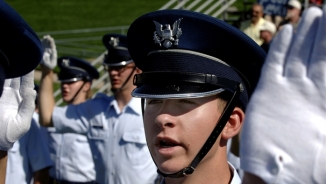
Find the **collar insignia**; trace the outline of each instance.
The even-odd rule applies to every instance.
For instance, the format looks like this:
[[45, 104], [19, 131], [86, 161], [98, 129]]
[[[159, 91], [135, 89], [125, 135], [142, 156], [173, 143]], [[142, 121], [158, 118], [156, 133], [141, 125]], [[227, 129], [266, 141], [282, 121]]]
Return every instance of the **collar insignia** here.
[[70, 60], [68, 59], [63, 59], [61, 65], [67, 67], [71, 66], [70, 65]]
[[119, 38], [117, 37], [111, 37], [109, 43], [111, 46], [111, 47], [115, 48], [114, 47], [118, 46], [119, 42]]
[[156, 27], [156, 30], [153, 37], [154, 38], [154, 42], [160, 45], [161, 47], [162, 45], [166, 48], [170, 48], [173, 45], [178, 45], [179, 39], [180, 35], [181, 37], [182, 32], [181, 28], [179, 28], [182, 18], [180, 18], [173, 23], [172, 30], [171, 27], [169, 24], [164, 25], [164, 29], [163, 30], [163, 25], [155, 21], [153, 21]]

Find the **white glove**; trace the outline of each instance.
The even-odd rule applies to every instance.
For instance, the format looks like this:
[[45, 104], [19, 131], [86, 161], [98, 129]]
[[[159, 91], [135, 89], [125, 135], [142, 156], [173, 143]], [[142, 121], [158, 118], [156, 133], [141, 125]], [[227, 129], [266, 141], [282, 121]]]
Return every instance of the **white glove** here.
[[42, 40], [41, 39], [43, 50], [43, 57], [41, 63], [42, 64], [48, 68], [51, 69], [55, 68], [55, 67], [57, 64], [57, 52], [55, 42], [53, 38], [49, 35], [45, 35], [47, 36], [44, 36]]
[[299, 25], [296, 33], [293, 33], [293, 28], [289, 25], [284, 26], [273, 42], [262, 70], [261, 77], [247, 108], [246, 112], [246, 116], [241, 135], [240, 151], [241, 159], [241, 168], [245, 171], [256, 175], [263, 179], [266, 183], [326, 183], [326, 33], [326, 11], [313, 7], [305, 11]]
[[3, 93], [0, 99], [0, 150], [6, 151], [11, 148], [16, 141], [21, 137], [29, 130], [32, 116], [35, 109], [35, 102], [36, 92], [34, 89], [34, 70], [24, 76], [12, 79], [7, 79], [4, 84]]

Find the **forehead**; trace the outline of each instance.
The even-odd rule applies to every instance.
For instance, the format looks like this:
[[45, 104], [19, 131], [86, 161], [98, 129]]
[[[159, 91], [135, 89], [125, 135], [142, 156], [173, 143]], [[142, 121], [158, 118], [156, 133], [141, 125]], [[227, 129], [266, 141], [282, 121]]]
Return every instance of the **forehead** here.
[[252, 8], [252, 10], [259, 11], [259, 13], [262, 9], [263, 8], [259, 5], [254, 5]]

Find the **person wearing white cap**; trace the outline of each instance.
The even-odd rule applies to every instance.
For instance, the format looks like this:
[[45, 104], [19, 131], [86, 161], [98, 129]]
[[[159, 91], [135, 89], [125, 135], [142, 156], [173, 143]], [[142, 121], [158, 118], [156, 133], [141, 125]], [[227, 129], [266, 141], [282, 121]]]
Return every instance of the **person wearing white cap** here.
[[289, 23], [293, 25], [295, 29], [293, 30], [296, 30], [296, 28], [300, 20], [301, 15], [301, 11], [302, 7], [301, 2], [297, 0], [289, 0], [288, 4], [287, 5], [287, 14], [284, 21], [281, 22], [278, 29], [279, 31], [283, 25]]
[[261, 46], [266, 53], [268, 53], [269, 47], [272, 40], [274, 36], [276, 31], [276, 27], [275, 24], [269, 21], [266, 21], [261, 25], [260, 30], [260, 37], [263, 41], [263, 44]]

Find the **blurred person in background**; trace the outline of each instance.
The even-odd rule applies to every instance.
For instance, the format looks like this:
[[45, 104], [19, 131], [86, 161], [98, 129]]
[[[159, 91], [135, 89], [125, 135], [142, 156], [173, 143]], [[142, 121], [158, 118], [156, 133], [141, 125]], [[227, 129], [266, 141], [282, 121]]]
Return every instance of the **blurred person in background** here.
[[270, 46], [270, 44], [276, 32], [276, 28], [275, 24], [269, 21], [265, 21], [264, 24], [261, 25], [260, 30], [260, 38], [263, 40], [263, 44], [261, 46], [263, 50], [264, 50], [267, 54]]
[[297, 0], [289, 0], [287, 6], [287, 12], [286, 16], [282, 22], [280, 24], [278, 28], [278, 32], [285, 24], [290, 24], [294, 27], [294, 31], [295, 31], [297, 27], [300, 20], [302, 8], [301, 2]]
[[[52, 128], [48, 128], [48, 142], [50, 150], [50, 155], [54, 164], [50, 171], [50, 184], [63, 183], [83, 183], [91, 184], [95, 183], [95, 170], [94, 163], [87, 137], [84, 135], [72, 133], [58, 133], [53, 126]], [[62, 57], [57, 60], [55, 42], [53, 38], [47, 35], [42, 40], [44, 51], [43, 61], [41, 65], [42, 76], [42, 80], [53, 73], [51, 69], [57, 66], [51, 63], [58, 63], [60, 70], [58, 74], [58, 78], [61, 83], [61, 94], [63, 101], [70, 105], [76, 105], [84, 102], [92, 96], [91, 86], [93, 79], [97, 79], [99, 76], [98, 70], [84, 60], [72, 57]], [[45, 105], [40, 101], [40, 113], [47, 111], [49, 109], [53, 109], [55, 106], [54, 101], [47, 100]], [[41, 93], [53, 93], [53, 88], [47, 88], [42, 81], [40, 87]], [[69, 116], [69, 114], [61, 113], [56, 116]], [[58, 118], [54, 116], [52, 118], [54, 122]], [[41, 97], [39, 101], [44, 100]], [[55, 107], [59, 108], [63, 107]]]
[[242, 31], [255, 41], [258, 45], [260, 45], [264, 42], [263, 41], [260, 37], [260, 33], [259, 28], [266, 20], [263, 17], [263, 6], [257, 3], [256, 3], [252, 5], [251, 12], [251, 18], [248, 20], [242, 22], [240, 26], [240, 30]]

